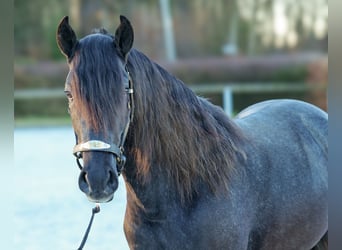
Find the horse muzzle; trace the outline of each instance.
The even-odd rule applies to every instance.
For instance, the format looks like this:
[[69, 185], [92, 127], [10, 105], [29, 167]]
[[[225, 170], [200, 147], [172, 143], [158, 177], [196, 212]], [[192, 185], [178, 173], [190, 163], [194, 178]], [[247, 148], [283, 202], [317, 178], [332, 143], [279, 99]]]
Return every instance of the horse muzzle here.
[[[118, 186], [118, 180], [111, 176], [113, 174], [108, 174], [111, 175], [107, 177], [105, 182], [103, 183], [97, 180], [91, 181], [89, 177], [88, 179], [88, 174], [83, 171], [82, 171], [79, 177], [79, 187], [81, 191], [85, 193], [88, 199], [93, 202], [102, 203], [111, 201], [113, 199], [114, 193], [117, 190]], [[101, 185], [97, 184], [99, 183], [103, 185]]]
[[118, 174], [116, 170], [116, 161], [112, 155], [107, 153], [99, 152], [86, 152], [84, 158], [84, 166], [80, 174], [78, 182], [79, 182], [79, 187], [86, 195], [90, 201], [99, 203], [108, 202], [112, 200], [115, 192], [118, 187]]

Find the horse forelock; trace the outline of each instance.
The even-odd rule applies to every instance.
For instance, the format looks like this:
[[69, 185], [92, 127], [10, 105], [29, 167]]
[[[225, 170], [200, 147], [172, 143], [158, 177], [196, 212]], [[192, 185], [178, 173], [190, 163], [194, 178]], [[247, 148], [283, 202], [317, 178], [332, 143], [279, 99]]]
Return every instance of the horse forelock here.
[[76, 106], [78, 108], [79, 116], [83, 117], [90, 127], [96, 131], [103, 130], [109, 124], [115, 124], [115, 119], [120, 111], [120, 105], [122, 105], [122, 98], [124, 91], [124, 80], [123, 75], [124, 69], [120, 63], [111, 37], [102, 31], [98, 31], [101, 32], [93, 34], [81, 39], [77, 46], [75, 55], [71, 63], [75, 73], [74, 78], [74, 90]]
[[130, 149], [135, 158], [138, 174], [144, 181], [149, 181], [151, 168], [156, 167], [162, 168], [173, 181], [183, 201], [190, 198], [199, 191], [199, 180], [206, 183], [214, 194], [229, 189], [229, 181], [239, 154], [243, 154], [240, 145], [244, 140], [244, 136], [232, 121], [226, 116], [222, 110], [203, 99], [198, 97], [180, 81], [135, 49], [130, 54], [128, 61], [128, 66], [132, 76], [135, 88], [135, 107], [133, 127], [134, 131], [131, 135]]

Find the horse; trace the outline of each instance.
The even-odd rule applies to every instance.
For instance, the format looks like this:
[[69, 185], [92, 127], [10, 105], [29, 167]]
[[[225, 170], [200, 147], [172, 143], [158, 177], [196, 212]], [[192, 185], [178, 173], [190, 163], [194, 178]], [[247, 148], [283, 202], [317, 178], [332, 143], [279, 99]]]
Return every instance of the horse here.
[[327, 249], [328, 244], [327, 159], [328, 146], [327, 141], [327, 113], [316, 107], [303, 101], [287, 99], [270, 100], [251, 105], [233, 118], [228, 117], [222, 109], [192, 92], [185, 84], [138, 50], [133, 48], [134, 34], [132, 25], [126, 17], [120, 15], [120, 23], [113, 35], [101, 27], [78, 41], [66, 15], [59, 24], [56, 37], [58, 46], [67, 59], [69, 72], [64, 85], [76, 141], [73, 152], [80, 168], [79, 187], [92, 202], [111, 202], [118, 185], [118, 177], [122, 175], [127, 193], [127, 201], [124, 222], [124, 232], [130, 249], [273, 249]]

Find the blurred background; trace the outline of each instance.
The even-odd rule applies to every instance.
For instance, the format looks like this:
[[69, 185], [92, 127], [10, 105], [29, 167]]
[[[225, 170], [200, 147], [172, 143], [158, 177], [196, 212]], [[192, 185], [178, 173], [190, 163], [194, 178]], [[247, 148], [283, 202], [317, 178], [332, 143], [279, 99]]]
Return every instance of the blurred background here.
[[[80, 39], [94, 28], [104, 27], [113, 34], [119, 23], [119, 14], [125, 15], [132, 23], [135, 33], [134, 47], [142, 52], [182, 80], [198, 94], [223, 107], [228, 114], [233, 116], [246, 107], [256, 102], [273, 98], [294, 98], [307, 101], [327, 111], [328, 57], [328, 0], [193, 0], [189, 1], [175, 0], [36, 0], [32, 1], [14, 0], [14, 24], [15, 51], [14, 66], [15, 90], [14, 94], [15, 110], [14, 148], [15, 160], [15, 180], [18, 189], [12, 191], [14, 200], [14, 248], [3, 246], [7, 249], [76, 249], [86, 228], [93, 206], [78, 189], [77, 179], [79, 172], [71, 152], [74, 142], [74, 137], [67, 111], [67, 101], [63, 93], [64, 83], [68, 70], [66, 61], [59, 51], [55, 39], [56, 29], [63, 16], [69, 15], [71, 25]], [[103, 205], [101, 213], [96, 216], [86, 249], [128, 249], [122, 227], [126, 200], [124, 185], [121, 178], [119, 188], [113, 202]]]
[[326, 92], [328, 65], [327, 53], [328, 49], [328, 0], [322, 0], [214, 0], [210, 1], [202, 0], [183, 1], [179, 0], [104, 0], [100, 1], [88, 0], [37, 0], [33, 1], [17, 0], [13, 2], [15, 7], [14, 33], [15, 37], [15, 116], [17, 124], [22, 123], [24, 118], [28, 121], [46, 122], [50, 120], [54, 123], [63, 122], [67, 119], [66, 102], [62, 90], [67, 72], [66, 61], [57, 48], [55, 37], [57, 25], [63, 16], [69, 15], [71, 24], [80, 39], [94, 28], [104, 27], [113, 34], [119, 22], [119, 15], [123, 14], [129, 18], [134, 28], [135, 34], [134, 46], [178, 77], [200, 94], [211, 99], [215, 103], [223, 106], [228, 101], [226, 109], [234, 114], [250, 104], [265, 99], [286, 97], [304, 99], [326, 110]]

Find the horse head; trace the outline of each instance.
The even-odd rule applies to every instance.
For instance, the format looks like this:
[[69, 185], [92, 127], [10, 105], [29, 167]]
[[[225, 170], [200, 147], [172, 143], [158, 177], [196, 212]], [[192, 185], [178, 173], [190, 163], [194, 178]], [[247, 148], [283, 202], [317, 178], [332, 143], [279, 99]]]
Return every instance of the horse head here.
[[125, 162], [124, 152], [123, 148], [133, 112], [133, 91], [128, 71], [126, 67], [127, 57], [132, 47], [133, 41], [133, 30], [129, 21], [125, 17], [120, 16], [120, 24], [113, 37], [103, 29], [78, 40], [73, 29], [69, 24], [68, 17], [64, 17], [58, 26], [57, 35], [57, 43], [61, 51], [68, 60], [69, 72], [65, 84], [65, 92], [69, 102], [69, 110], [76, 139], [76, 145], [73, 151], [81, 171], [79, 178], [79, 188], [87, 195], [88, 199], [94, 202], [107, 202], [111, 200], [118, 186], [118, 177]]

